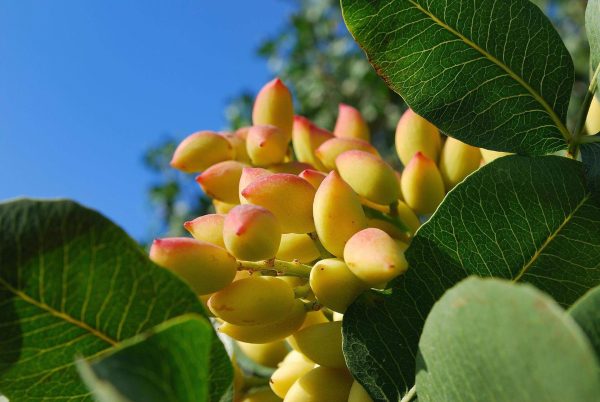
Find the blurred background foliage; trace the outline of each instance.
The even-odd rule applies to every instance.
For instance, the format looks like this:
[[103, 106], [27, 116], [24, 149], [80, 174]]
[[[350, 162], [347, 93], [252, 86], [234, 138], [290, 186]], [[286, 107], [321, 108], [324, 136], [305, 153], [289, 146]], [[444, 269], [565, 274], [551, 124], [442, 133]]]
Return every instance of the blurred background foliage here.
[[[339, 103], [346, 103], [358, 108], [363, 114], [371, 129], [374, 144], [390, 162], [397, 166], [398, 162], [393, 153], [393, 143], [395, 126], [405, 107], [401, 98], [390, 90], [376, 74], [361, 51], [345, 28], [337, 0], [281, 0], [294, 2], [295, 10], [283, 24], [280, 29], [258, 45], [256, 52], [268, 65], [274, 76], [279, 76], [293, 92], [296, 112], [307, 117], [320, 126], [332, 130], [335, 122]], [[144, 165], [156, 176], [148, 192], [155, 216], [150, 233], [162, 236], [174, 236], [184, 234], [182, 222], [206, 213], [211, 207], [211, 201], [203, 196], [199, 187], [193, 179], [194, 175], [187, 175], [170, 168], [169, 162], [176, 146], [182, 138], [167, 137], [146, 152], [143, 159]], [[576, 80], [570, 112], [570, 120], [578, 107], [586, 90], [589, 73], [589, 51], [584, 26], [584, 12], [588, 0], [532, 0], [552, 21], [573, 57], [576, 71]], [[225, 130], [233, 130], [251, 124], [251, 111], [254, 94], [246, 91], [232, 97], [225, 109], [228, 126]], [[219, 129], [212, 127], [199, 127], [199, 129]]]

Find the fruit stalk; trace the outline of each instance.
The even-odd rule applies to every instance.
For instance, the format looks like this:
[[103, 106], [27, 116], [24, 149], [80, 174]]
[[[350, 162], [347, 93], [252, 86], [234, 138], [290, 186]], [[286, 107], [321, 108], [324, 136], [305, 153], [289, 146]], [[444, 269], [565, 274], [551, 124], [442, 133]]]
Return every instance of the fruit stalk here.
[[600, 63], [596, 68], [594, 73], [591, 79], [589, 87], [581, 107], [577, 121], [570, 143], [568, 151], [573, 158], [577, 158], [578, 147], [581, 143], [581, 138], [583, 134], [586, 120], [590, 106], [595, 94], [598, 84], [598, 78], [600, 74]]
[[278, 275], [296, 276], [308, 278], [312, 267], [308, 265], [302, 264], [296, 261], [289, 262], [276, 259], [270, 259], [272, 260], [256, 261], [248, 261], [238, 260], [238, 270], [263, 271], [276, 271]]

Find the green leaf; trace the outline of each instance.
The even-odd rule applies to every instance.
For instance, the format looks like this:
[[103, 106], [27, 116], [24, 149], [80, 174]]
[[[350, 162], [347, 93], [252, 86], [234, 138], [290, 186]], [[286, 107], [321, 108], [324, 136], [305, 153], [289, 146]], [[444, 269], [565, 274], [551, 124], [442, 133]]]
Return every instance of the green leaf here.
[[600, 359], [600, 287], [596, 287], [587, 293], [574, 304], [568, 311], [586, 334], [594, 349], [597, 357]]
[[80, 367], [81, 375], [100, 402], [115, 402], [116, 397], [128, 402], [163, 402], [167, 401], [180, 402], [215, 401], [232, 400], [232, 391], [233, 371], [231, 365], [224, 366], [218, 363], [228, 359], [210, 323], [205, 318], [190, 315], [178, 317], [159, 325], [150, 331], [126, 341], [103, 357], [89, 362], [82, 361]]
[[374, 67], [393, 90], [400, 94], [412, 109], [433, 123], [446, 133], [470, 144], [488, 149], [534, 155], [546, 154], [566, 148], [566, 141], [570, 136], [565, 124], [569, 100], [574, 80], [574, 71], [571, 57], [553, 26], [538, 8], [527, 0], [454, 0], [342, 0], [344, 19], [351, 33], [366, 53]]
[[[592, 71], [600, 64], [600, 0], [588, 0], [585, 18], [586, 30], [590, 47]], [[598, 92], [599, 96], [600, 92]]]
[[459, 402], [502, 401], [536, 402], [541, 401], [571, 401], [588, 402], [597, 401], [600, 394], [599, 366], [588, 340], [574, 321], [548, 296], [529, 285], [515, 285], [502, 280], [469, 278], [451, 289], [436, 303], [427, 318], [419, 344], [420, 355], [418, 360], [416, 382], [419, 399], [424, 402], [455, 401]]
[[[593, 194], [600, 196], [600, 142], [592, 142], [590, 143], [585, 143], [580, 146], [582, 161], [585, 167], [588, 185]], [[592, 137], [600, 140], [600, 133]]]
[[141, 248], [118, 227], [96, 212], [69, 201], [46, 201], [18, 200], [0, 204], [0, 391], [12, 401], [91, 401], [90, 393], [82, 383], [75, 367], [75, 356], [93, 358], [124, 340], [149, 329], [168, 319], [190, 312], [204, 315], [203, 309], [196, 296], [186, 284], [167, 271], [150, 262]]
[[92, 392], [95, 402], [133, 402], [128, 399], [122, 394], [109, 382], [100, 380], [96, 376], [89, 363], [84, 360], [78, 360], [76, 364], [82, 380]]
[[450, 192], [430, 220], [419, 229], [406, 253], [410, 265], [407, 273], [393, 282], [389, 294], [370, 292], [350, 306], [343, 320], [344, 349], [349, 367], [353, 373], [377, 400], [396, 401], [413, 385], [417, 345], [426, 316], [437, 299], [448, 289], [469, 275], [492, 276], [531, 283], [551, 295], [562, 305], [568, 306], [588, 290], [600, 284], [600, 201], [592, 198], [586, 186], [582, 164], [566, 158], [552, 156], [531, 158], [516, 156], [507, 156], [483, 167]]

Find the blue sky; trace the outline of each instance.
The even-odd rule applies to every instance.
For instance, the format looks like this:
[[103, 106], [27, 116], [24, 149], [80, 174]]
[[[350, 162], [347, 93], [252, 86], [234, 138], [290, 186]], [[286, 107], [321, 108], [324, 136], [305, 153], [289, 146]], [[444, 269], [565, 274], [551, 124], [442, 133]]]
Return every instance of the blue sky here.
[[258, 42], [279, 29], [294, 6], [284, 0], [241, 1], [177, 0], [114, 0], [92, 1], [70, 0], [1, 0], [0, 5], [0, 200], [18, 196], [71, 198], [102, 212], [138, 239], [149, 237], [151, 210], [145, 195], [151, 177], [142, 164], [142, 152], [168, 134], [181, 138], [199, 129], [220, 129], [225, 126], [224, 109], [227, 100], [243, 89], [258, 90], [271, 76], [265, 63], [254, 55]]

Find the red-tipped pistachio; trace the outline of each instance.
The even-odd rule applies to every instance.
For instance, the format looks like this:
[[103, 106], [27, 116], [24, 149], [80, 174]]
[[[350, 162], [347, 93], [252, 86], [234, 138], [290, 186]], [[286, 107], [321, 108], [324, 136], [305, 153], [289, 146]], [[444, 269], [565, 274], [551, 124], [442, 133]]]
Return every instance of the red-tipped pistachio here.
[[328, 140], [319, 146], [315, 152], [317, 157], [323, 164], [327, 170], [331, 170], [335, 169], [335, 159], [342, 153], [351, 150], [362, 150], [371, 153], [375, 155], [379, 155], [376, 149], [369, 143], [363, 140], [352, 138], [340, 138], [336, 137]]
[[359, 196], [352, 189], [347, 183], [343, 181], [337, 172], [333, 171], [322, 182], [316, 193], [313, 206], [313, 214], [317, 233], [323, 245], [329, 252], [338, 257], [342, 257], [345, 243], [351, 237], [357, 232], [367, 227], [367, 220], [362, 207]]
[[252, 119], [254, 125], [272, 125], [279, 128], [288, 142], [291, 138], [294, 112], [293, 111], [293, 105], [292, 96], [289, 90], [279, 78], [276, 78], [269, 82], [261, 89], [256, 98], [253, 106]]
[[285, 173], [297, 175], [303, 171], [307, 169], [311, 169], [312, 165], [303, 162], [295, 161], [289, 161], [291, 162], [286, 162], [279, 164], [269, 166], [269, 170], [275, 173]]
[[237, 344], [244, 354], [254, 362], [263, 366], [275, 368], [288, 354], [288, 349], [285, 340], [281, 340], [262, 344], [252, 344], [238, 341]]
[[266, 169], [260, 168], [249, 167], [245, 167], [242, 172], [239, 182], [239, 197], [242, 204], [247, 204], [248, 202], [241, 194], [244, 189], [253, 182], [262, 177], [268, 176], [273, 174], [272, 172]]
[[353, 107], [345, 104], [339, 104], [338, 115], [334, 130], [334, 134], [336, 137], [349, 138], [355, 138], [370, 142], [370, 131], [360, 111]]
[[258, 125], [250, 128], [247, 135], [246, 144], [247, 152], [253, 164], [259, 166], [265, 166], [282, 163], [284, 160], [288, 150], [288, 143], [289, 141], [278, 127], [270, 125]]
[[404, 242], [409, 242], [410, 238], [409, 234], [405, 232], [395, 225], [388, 221], [380, 219], [374, 218], [368, 219], [368, 228], [374, 228], [381, 229], [389, 235], [394, 239], [403, 241]]
[[274, 277], [264, 276], [254, 276], [239, 280], [233, 282], [223, 289], [213, 294], [208, 303], [209, 309], [217, 316], [227, 322], [237, 325], [265, 325], [282, 319], [288, 314], [294, 303], [294, 290], [286, 282]]
[[226, 214], [238, 204], [231, 204], [220, 201], [216, 199], [213, 199], [212, 203], [215, 211], [218, 214]]
[[299, 161], [308, 163], [320, 170], [324, 170], [325, 168], [315, 154], [316, 149], [323, 143], [334, 136], [326, 130], [319, 128], [306, 118], [301, 116], [294, 116], [294, 122], [292, 140], [295, 153], [296, 156]]
[[292, 386], [287, 393], [284, 402], [347, 402], [353, 379], [347, 370], [324, 367], [316, 367], [299, 378]]
[[246, 145], [246, 141], [247, 133], [250, 127], [244, 127], [239, 129], [233, 133], [225, 133], [224, 135], [230, 143], [234, 149], [235, 153], [235, 160], [247, 164], [251, 163], [250, 159], [247, 153]]
[[269, 384], [274, 393], [283, 399], [292, 385], [303, 375], [314, 368], [315, 364], [299, 352], [292, 350], [280, 364], [278, 369], [274, 371], [270, 379]]
[[177, 169], [187, 173], [201, 172], [216, 163], [234, 158], [235, 154], [233, 147], [228, 140], [224, 136], [212, 131], [200, 131], [190, 135], [182, 141], [176, 149], [171, 162], [171, 166]]
[[408, 267], [407, 261], [404, 255], [404, 247], [382, 230], [375, 228], [368, 228], [357, 233], [349, 239], [344, 248], [344, 259], [351, 272], [361, 280], [371, 287], [375, 287], [387, 282], [406, 271]]
[[448, 191], [459, 183], [470, 174], [479, 168], [481, 160], [481, 153], [479, 149], [451, 137], [448, 137], [443, 147], [439, 164], [439, 169], [445, 184]]
[[212, 166], [196, 177], [196, 180], [206, 195], [227, 203], [234, 204], [240, 203], [238, 192], [240, 178], [242, 174], [242, 169], [246, 166], [238, 161], [223, 161]]
[[223, 237], [227, 250], [237, 258], [242, 260], [256, 261], [274, 258], [278, 249], [281, 237], [281, 226], [273, 214], [268, 210], [262, 207], [255, 205], [239, 205], [232, 209], [224, 219]]
[[184, 227], [195, 239], [208, 242], [219, 246], [225, 248], [225, 245], [223, 239], [223, 228], [225, 216], [224, 214], [208, 214], [199, 217], [191, 221], [184, 222]]
[[276, 257], [278, 259], [286, 261], [292, 261], [296, 260], [301, 263], [309, 263], [316, 260], [320, 256], [319, 251], [316, 247], [312, 239], [306, 234], [287, 233], [282, 235], [281, 242]]
[[163, 239], [156, 239], [153, 243], [150, 250], [150, 259], [157, 264], [174, 272], [186, 281], [197, 294], [202, 295], [212, 293], [223, 288], [233, 281], [237, 270], [237, 261], [224, 249], [213, 244], [189, 238], [167, 238]]
[[434, 161], [437, 161], [441, 150], [441, 138], [438, 128], [414, 112], [409, 108], [403, 115], [399, 121], [396, 130], [395, 142], [397, 153], [404, 166], [407, 166], [410, 161], [417, 152], [421, 152]]
[[337, 259], [323, 259], [316, 263], [312, 269], [310, 275], [310, 286], [320, 304], [325, 306], [334, 311], [343, 313], [353, 300], [365, 290], [367, 286], [353, 274], [343, 260]]
[[352, 187], [355, 192], [373, 202], [381, 204], [390, 204], [396, 201], [400, 198], [400, 186], [393, 168], [379, 157], [367, 152], [356, 150], [351, 150], [340, 154], [336, 159], [336, 166], [341, 177], [345, 181]]
[[292, 335], [300, 352], [319, 365], [334, 368], [345, 368], [346, 366], [342, 350], [342, 330], [341, 328], [342, 322], [338, 321], [332, 321], [313, 325], [300, 330]]
[[588, 135], [594, 135], [600, 132], [600, 101], [598, 97], [594, 97], [590, 106], [586, 120], [585, 124], [586, 130]]
[[512, 154], [508, 152], [506, 152], [489, 150], [481, 148], [480, 149], [480, 150], [484, 164], [490, 163], [499, 158], [502, 157], [507, 156]]
[[445, 186], [441, 174], [433, 161], [419, 151], [411, 160], [403, 172], [401, 182], [402, 192], [409, 207], [419, 214], [429, 214], [434, 212], [445, 196]]
[[[301, 326], [296, 330], [299, 331], [305, 328], [318, 324], [325, 323], [329, 322], [328, 318], [325, 316], [321, 310], [317, 311], [311, 311], [307, 313], [304, 321]], [[293, 336], [289, 336], [286, 340], [294, 350], [299, 351], [299, 348]]]
[[355, 380], [352, 385], [350, 391], [347, 402], [373, 402], [373, 400], [364, 388]]
[[327, 174], [316, 170], [310, 169], [306, 169], [299, 174], [299, 176], [308, 182], [316, 189], [318, 189], [318, 188], [327, 175]]
[[243, 325], [243, 326], [226, 323], [217, 329], [222, 332], [239, 341], [250, 343], [265, 343], [280, 340], [296, 332], [303, 322], [306, 316], [306, 312], [304, 304], [301, 300], [296, 299], [289, 313], [282, 319], [269, 324], [261, 325]]
[[260, 178], [249, 185], [242, 192], [242, 196], [250, 203], [264, 207], [271, 211], [277, 218], [281, 224], [283, 233], [306, 233], [313, 232], [315, 228], [313, 220], [313, 214], [312, 207], [315, 194], [315, 190], [310, 183], [299, 177], [291, 174], [278, 173], [266, 177]]

